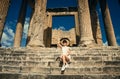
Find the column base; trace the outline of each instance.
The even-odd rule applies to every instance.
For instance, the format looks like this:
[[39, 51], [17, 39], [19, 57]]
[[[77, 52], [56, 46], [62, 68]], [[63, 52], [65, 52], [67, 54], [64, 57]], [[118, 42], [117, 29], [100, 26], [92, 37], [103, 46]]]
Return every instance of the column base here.
[[33, 40], [35, 41], [30, 41], [27, 46], [28, 47], [45, 47], [43, 43], [39, 40]]
[[87, 40], [83, 41], [80, 41], [79, 45], [77, 46], [84, 47], [93, 47], [97, 45], [94, 40]]

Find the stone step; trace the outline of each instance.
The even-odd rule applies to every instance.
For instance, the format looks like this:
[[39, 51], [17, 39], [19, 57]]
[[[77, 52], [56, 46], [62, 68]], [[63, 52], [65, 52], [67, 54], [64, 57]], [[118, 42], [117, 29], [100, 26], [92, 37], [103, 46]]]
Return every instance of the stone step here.
[[[43, 48], [37, 47], [33, 48], [35, 47], [29, 48], [2, 48], [1, 46], [0, 51], [11, 51], [9, 50], [14, 51], [29, 51], [30, 50], [37, 51], [41, 50], [42, 51], [48, 50], [49, 51], [55, 51], [56, 49], [59, 50], [61, 48]], [[91, 47], [93, 48], [87, 47], [70, 47], [72, 51], [73, 50], [77, 50], [75, 51], [84, 50], [102, 50], [100, 51], [105, 50], [119, 50], [120, 48], [119, 46], [114, 47], [116, 46], [101, 46], [99, 47]]]
[[[53, 67], [58, 67], [59, 66], [59, 62], [51, 61], [0, 61], [0, 64], [3, 65], [16, 66], [33, 66], [34, 67], [39, 66], [39, 67], [43, 66], [48, 67], [46, 66]], [[76, 62], [78, 61], [74, 62], [72, 60], [70, 65], [71, 67], [78, 66], [103, 66], [104, 63], [101, 61], [88, 61], [82, 62], [84, 61]], [[119, 65], [117, 62], [116, 66]], [[113, 61], [113, 63], [114, 63], [114, 62]], [[110, 64], [109, 63], [109, 65], [110, 65]], [[112, 64], [111, 63], [111, 65], [112, 65]]]
[[[21, 52], [19, 53], [15, 52], [11, 53], [5, 53], [5, 52], [0, 54], [0, 56], [31, 56], [29, 57], [33, 56], [31, 57], [36, 56], [47, 56], [45, 55], [53, 56], [57, 56], [61, 54], [63, 52], [54, 52], [50, 53], [52, 52], [48, 53], [44, 52], [45, 53], [30, 53], [26, 51], [25, 53], [21, 53]], [[80, 51], [78, 52], [73, 51], [75, 52], [71, 53], [71, 55], [76, 56], [120, 56], [120, 53], [118, 52], [112, 52], [112, 53], [108, 51], [104, 52], [100, 51], [101, 52], [92, 52], [94, 51], [90, 52], [84, 53], [86, 52], [82, 53]], [[108, 52], [108, 53], [107, 54], [107, 52]]]
[[[59, 62], [53, 61], [48, 60], [50, 61], [31, 61], [27, 60], [29, 61], [0, 61], [0, 65], [4, 65], [15, 66], [33, 66], [34, 67], [39, 66], [40, 67], [42, 66], [49, 67], [47, 66], [52, 67], [58, 67], [59, 66]], [[77, 67], [82, 66], [88, 67], [89, 65], [89, 67], [94, 66], [120, 66], [120, 61], [71, 61], [70, 67], [75, 67], [73, 66]]]
[[[18, 66], [4, 66], [0, 67], [0, 72], [5, 72], [3, 73], [7, 72], [11, 72], [14, 73], [12, 72], [17, 73], [32, 73], [47, 74], [60, 74], [61, 68], [59, 67], [54, 67], [56, 68], [52, 67], [34, 67], [26, 66], [22, 67]], [[71, 67], [67, 68], [66, 67], [65, 73], [70, 74], [85, 74], [83, 73], [90, 74], [99, 74], [103, 73], [112, 74], [120, 74], [120, 67], [111, 67], [107, 66], [109, 67], [105, 66], [107, 67], [79, 67], [69, 68]]]
[[[58, 55], [54, 56], [50, 56], [46, 55], [47, 56], [35, 56], [31, 57], [27, 56], [0, 56], [0, 60], [6, 61], [10, 61], [11, 59], [11, 61], [15, 60], [22, 61], [30, 60], [35, 61], [45, 61], [43, 60], [47, 61], [51, 60], [49, 61], [55, 61], [58, 56], [59, 56], [61, 55], [56, 56]], [[120, 57], [118, 56], [71, 56], [71, 60], [74, 61], [120, 61]]]
[[[16, 60], [21, 61], [31, 60], [36, 61], [45, 61], [43, 60], [48, 61], [46, 60], [50, 61], [49, 60], [51, 61], [55, 61], [58, 56], [61, 56], [59, 55], [57, 56], [35, 56], [31, 57], [27, 56], [0, 56], [0, 60], [7, 61], [12, 60], [10, 61], [14, 60], [18, 61]], [[71, 60], [74, 61], [120, 61], [120, 57], [118, 56], [71, 56]]]
[[65, 75], [61, 74], [63, 75], [59, 74], [52, 74], [48, 75], [50, 74], [46, 75], [40, 74], [31, 73], [27, 74], [13, 73], [0, 73], [0, 79], [119, 79], [120, 77], [119, 75], [115, 74], [114, 75], [108, 74], [102, 74], [104, 73], [98, 74], [84, 74], [86, 73], [82, 74], [77, 74], [79, 75], [75, 74], [63, 74]]
[[[119, 46], [101, 46], [99, 47], [91, 47], [93, 48], [89, 47], [71, 47], [72, 50], [78, 50], [76, 51], [83, 50], [89, 50], [87, 49], [92, 50], [90, 49], [95, 50], [119, 50], [120, 48]], [[18, 50], [22, 51], [27, 50], [36, 50], [34, 51], [39, 50], [43, 50], [41, 51], [48, 49], [46, 50], [52, 51], [60, 48], [47, 48], [35, 47], [36, 48], [33, 47], [31, 48], [8, 48], [5, 50], [12, 50], [17, 51]], [[3, 50], [5, 48], [0, 48], [0, 50]]]
[[37, 78], [36, 76], [31, 76], [30, 79], [114, 79], [119, 79], [120, 78], [119, 75], [115, 75], [105, 74], [100, 73], [102, 74], [97, 75], [99, 74], [80, 74], [78, 75], [74, 74], [76, 75], [71, 74], [67, 74], [61, 75], [57, 74], [59, 75], [51, 74], [53, 75], [42, 76], [43, 77], [41, 78], [42, 77], [38, 75], [37, 74]]
[[[23, 50], [23, 52], [21, 48], [21, 50], [8, 50], [6, 49], [1, 51], [0, 49], [0, 51], [3, 52], [4, 51], [6, 53], [15, 53], [13, 52], [19, 53], [23, 53], [23, 54], [27, 52], [30, 53], [51, 53], [49, 52], [53, 53], [56, 52], [57, 53], [61, 52], [61, 49], [57, 49], [53, 50], [52, 47], [50, 51], [49, 50], [45, 48], [45, 50]], [[109, 53], [115, 52], [119, 52], [120, 50], [120, 49], [115, 50], [111, 50], [107, 49], [109, 50], [104, 49], [100, 50], [92, 49], [87, 49], [83, 50], [81, 49], [77, 50], [73, 49], [71, 51], [75, 52], [73, 51], [78, 52], [83, 52], [81, 53], [86, 52], [108, 52], [106, 53], [111, 52]]]
[[[49, 51], [46, 47], [44, 50], [33, 50], [35, 49], [31, 50], [23, 50], [23, 52], [21, 48], [21, 50], [6, 50], [8, 51], [4, 50], [7, 52], [11, 52], [24, 53], [27, 51], [31, 52], [29, 53], [35, 53], [33, 52], [37, 53], [41, 53], [39, 52], [43, 53], [41, 52], [46, 51], [46, 53], [51, 52], [60, 52], [62, 50], [60, 49], [52, 49], [51, 47]], [[103, 52], [108, 51], [119, 51], [120, 49], [114, 49], [116, 50], [112, 49], [114, 50], [110, 49], [112, 50], [108, 49], [100, 49], [102, 50], [96, 49], [91, 49], [93, 48], [89, 49], [84, 49], [84, 48], [76, 50], [77, 49], [73, 49], [71, 46], [71, 51], [79, 51], [83, 52], [96, 51], [98, 52], [103, 51]], [[26, 47], [26, 49], [27, 49], [27, 48]], [[2, 51], [3, 51], [3, 50], [2, 49]]]
[[[61, 75], [61, 67], [59, 67], [59, 62], [54, 60], [62, 53], [60, 49], [54, 48], [32, 48], [34, 49], [28, 48], [0, 48], [0, 79], [120, 79], [120, 47], [96, 47], [92, 48], [86, 47], [72, 47], [71, 50], [71, 63], [68, 68], [66, 68], [64, 75]], [[11, 75], [12, 74], [14, 75]]]

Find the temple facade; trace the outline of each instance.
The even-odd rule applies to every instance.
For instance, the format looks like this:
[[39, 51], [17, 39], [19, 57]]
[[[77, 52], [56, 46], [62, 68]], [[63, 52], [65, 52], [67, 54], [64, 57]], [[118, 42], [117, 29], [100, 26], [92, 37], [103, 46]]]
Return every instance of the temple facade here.
[[[76, 7], [74, 7], [60, 8], [46, 9], [47, 1], [48, 0], [22, 0], [22, 3], [18, 19], [17, 23], [15, 36], [14, 39], [14, 47], [20, 47], [22, 36], [23, 29], [25, 18], [25, 16], [27, 8], [27, 4], [29, 4], [30, 5], [32, 9], [32, 13], [29, 27], [27, 41], [26, 47], [51, 47], [52, 43], [57, 44], [60, 40], [64, 39], [64, 38], [69, 40], [70, 43], [73, 43], [77, 45], [75, 46], [97, 46], [95, 45], [101, 46], [103, 45], [102, 38], [102, 32], [100, 28], [100, 25], [97, 12], [96, 10], [96, 6], [99, 2], [101, 10], [104, 24], [106, 34], [109, 47], [110, 46], [116, 46], [116, 40], [113, 27], [112, 22], [110, 15], [109, 9], [106, 0], [77, 0], [78, 6]], [[57, 39], [59, 39], [55, 42], [52, 41], [52, 19], [53, 16], [63, 16], [66, 15], [71, 15], [75, 17], [75, 21], [74, 34], [72, 38], [72, 34], [70, 34], [64, 35], [62, 32], [62, 35], [62, 36], [53, 35], [56, 36], [53, 38]], [[8, 9], [10, 4], [10, 0], [0, 0], [0, 42], [1, 40], [1, 39], [4, 27], [5, 19], [7, 15]], [[61, 34], [59, 34], [57, 35], [61, 35]], [[74, 42], [73, 40], [74, 38]]]

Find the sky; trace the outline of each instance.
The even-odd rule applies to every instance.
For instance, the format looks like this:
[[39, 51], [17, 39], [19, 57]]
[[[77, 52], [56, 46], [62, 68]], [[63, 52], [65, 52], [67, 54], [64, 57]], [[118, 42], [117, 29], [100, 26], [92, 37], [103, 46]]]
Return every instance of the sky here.
[[53, 16], [52, 19], [52, 29], [60, 29], [65, 31], [66, 30], [70, 30], [70, 29], [75, 27], [75, 22], [74, 18], [75, 20], [74, 16]]
[[[2, 37], [2, 42], [1, 40], [2, 46], [3, 47], [12, 47], [13, 45], [14, 38], [16, 26], [19, 12], [21, 4], [21, 0], [11, 0], [11, 2], [8, 13], [6, 20], [6, 21], [3, 34]], [[113, 25], [114, 29], [117, 42], [118, 45], [120, 45], [120, 3], [118, 3], [118, 0], [107, 0], [110, 12]], [[53, 16], [52, 28], [55, 29], [69, 30], [69, 29], [74, 27], [75, 25], [74, 16]], [[70, 7], [77, 7], [77, 1], [75, 0], [48, 0], [47, 2], [47, 6], [45, 7], [49, 8], [53, 8]], [[25, 21], [24, 27], [22, 40], [21, 45], [21, 47], [25, 47], [26, 43], [27, 33], [29, 25], [30, 20], [31, 10], [30, 6], [28, 4], [27, 11]], [[102, 19], [101, 11], [99, 5], [100, 4], [98, 4], [96, 9], [98, 13], [100, 24], [101, 29], [102, 33], [102, 38], [104, 45], [107, 45], [106, 34], [105, 35], [104, 25]]]

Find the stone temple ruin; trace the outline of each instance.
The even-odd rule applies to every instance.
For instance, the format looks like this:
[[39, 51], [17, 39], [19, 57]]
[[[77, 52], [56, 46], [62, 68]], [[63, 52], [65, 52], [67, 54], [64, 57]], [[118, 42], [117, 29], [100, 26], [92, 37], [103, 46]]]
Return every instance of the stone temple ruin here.
[[[76, 7], [58, 8], [46, 9], [47, 0], [22, 0], [22, 5], [20, 11], [16, 28], [16, 31], [14, 39], [14, 44], [13, 48], [0, 48], [0, 79], [120, 79], [120, 47], [116, 45], [116, 39], [114, 33], [113, 27], [107, 2], [106, 0], [75, 0], [78, 2], [78, 6]], [[61, 51], [56, 48], [51, 48], [52, 45], [56, 45], [57, 43], [58, 42], [63, 40], [61, 39], [65, 39], [69, 41], [71, 47], [72, 55], [71, 53], [72, 58], [70, 66], [67, 70], [66, 68], [65, 74], [63, 75], [60, 74], [60, 69], [59, 64], [56, 60], [55, 62], [56, 57], [60, 55]], [[52, 33], [52, 17], [55, 16], [59, 16], [57, 15], [62, 16], [67, 15], [71, 15], [75, 17], [75, 28], [74, 28], [67, 32], [64, 32], [60, 30], [54, 30]], [[25, 21], [25, 17], [27, 5], [28, 4], [31, 6], [32, 10], [31, 20], [30, 23], [27, 40], [26, 48], [20, 48], [21, 41], [24, 22]], [[0, 42], [2, 35], [5, 21], [10, 3], [10, 0], [0, 0]], [[96, 6], [99, 2], [103, 18], [104, 25], [107, 37], [108, 45], [110, 46], [103, 46], [101, 32], [98, 16], [96, 9]]]
[[[14, 47], [20, 47], [21, 40], [23, 28], [25, 17], [27, 5], [28, 4], [31, 6], [32, 10], [32, 12], [30, 24], [28, 33], [27, 42], [26, 46], [31, 47], [50, 47], [52, 44], [52, 17], [55, 16], [73, 15], [75, 18], [75, 37], [72, 38], [74, 39], [67, 38], [71, 41], [73, 39], [76, 45], [76, 46], [80, 46], [84, 45], [88, 46], [89, 45], [98, 45], [102, 46], [102, 39], [100, 26], [98, 18], [98, 15], [96, 10], [96, 6], [98, 2], [97, 0], [96, 1], [90, 0], [86, 1], [78, 0], [78, 7], [57, 8], [47, 9], [46, 10], [47, 0], [39, 0], [35, 1], [33, 0], [29, 0], [27, 1], [23, 1], [19, 15], [18, 22], [16, 28], [16, 33], [14, 39]], [[111, 46], [116, 46], [116, 39], [114, 33], [112, 22], [110, 16], [109, 10], [106, 2], [101, 0], [99, 1], [100, 3], [101, 9], [104, 23], [107, 37], [108, 45]], [[0, 38], [1, 38], [3, 30], [3, 28], [9, 5], [10, 1], [8, 0], [3, 1], [1, 0], [1, 8], [0, 15], [1, 13], [0, 20]], [[61, 38], [57, 38], [56, 36], [54, 38], [59, 39], [63, 39]], [[89, 5], [87, 4], [89, 1]], [[53, 42], [56, 43], [58, 42]], [[70, 37], [69, 35], [68, 37]], [[61, 40], [57, 40], [59, 41]], [[5, 5], [7, 6], [4, 6]]]

